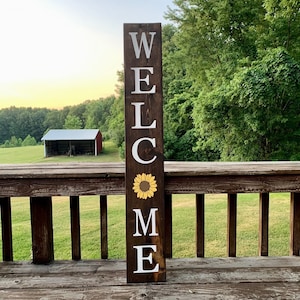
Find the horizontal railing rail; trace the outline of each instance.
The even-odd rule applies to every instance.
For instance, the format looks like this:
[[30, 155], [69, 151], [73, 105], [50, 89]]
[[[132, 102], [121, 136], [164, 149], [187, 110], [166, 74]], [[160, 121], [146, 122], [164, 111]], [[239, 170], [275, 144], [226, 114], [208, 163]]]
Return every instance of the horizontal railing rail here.
[[[75, 163], [73, 164], [6, 164], [0, 165], [0, 196], [2, 235], [2, 251], [3, 261], [13, 261], [11, 205], [11, 197], [30, 197], [30, 207], [33, 263], [39, 264], [48, 263], [54, 260], [52, 201], [53, 196], [70, 196], [71, 236], [72, 260], [81, 260], [80, 224], [79, 200], [82, 195], [100, 195], [100, 204], [101, 258], [108, 259], [107, 218], [107, 196], [125, 194], [125, 163]], [[204, 258], [205, 252], [204, 245], [205, 233], [204, 210], [205, 194], [216, 194], [223, 193], [227, 194], [227, 253], [229, 257], [236, 256], [237, 208], [237, 194], [242, 193], [259, 193], [259, 255], [268, 256], [269, 230], [269, 194], [275, 192], [289, 192], [291, 196], [290, 223], [290, 255], [299, 255], [300, 245], [300, 162], [241, 162], [237, 163], [179, 162], [165, 162], [165, 257], [172, 258], [172, 194], [195, 194], [196, 220], [196, 256]]]

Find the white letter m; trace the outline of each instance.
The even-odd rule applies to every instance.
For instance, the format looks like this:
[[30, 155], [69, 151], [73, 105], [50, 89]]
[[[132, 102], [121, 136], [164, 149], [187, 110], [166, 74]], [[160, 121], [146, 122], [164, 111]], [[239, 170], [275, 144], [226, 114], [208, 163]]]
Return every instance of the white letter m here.
[[135, 221], [136, 227], [135, 233], [132, 235], [136, 237], [138, 236], [142, 236], [142, 235], [139, 231], [139, 222], [141, 225], [142, 231], [144, 236], [146, 236], [151, 220], [152, 222], [152, 232], [148, 235], [151, 236], [158, 236], [158, 234], [156, 231], [156, 216], [155, 214], [157, 210], [158, 212], [158, 208], [151, 208], [150, 211], [148, 219], [146, 225], [141, 211], [141, 209], [133, 209], [136, 215]]

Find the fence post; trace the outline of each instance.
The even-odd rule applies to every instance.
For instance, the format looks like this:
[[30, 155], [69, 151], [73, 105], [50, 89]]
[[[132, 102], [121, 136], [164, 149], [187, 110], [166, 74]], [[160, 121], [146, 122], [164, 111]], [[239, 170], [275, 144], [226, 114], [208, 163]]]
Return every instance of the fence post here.
[[259, 207], [259, 255], [262, 256], [268, 256], [268, 249], [269, 223], [269, 193], [262, 193], [260, 194]]
[[165, 197], [165, 257], [168, 258], [172, 258], [172, 194], [166, 194]]
[[33, 264], [47, 264], [54, 260], [53, 235], [52, 210], [52, 201], [51, 197], [31, 197], [30, 200], [31, 224], [32, 238], [32, 246]]
[[300, 202], [300, 193], [291, 192], [291, 199], [290, 220], [290, 255], [300, 256], [300, 252]]
[[70, 196], [70, 208], [71, 228], [71, 234], [72, 254], [72, 259], [75, 260], [80, 260], [81, 258], [81, 250], [80, 229], [80, 211], [79, 200], [79, 196]]
[[2, 249], [3, 261], [13, 261], [13, 254], [12, 235], [12, 231], [11, 210], [11, 199], [8, 197], [3, 197], [5, 198], [0, 198], [1, 212], [2, 235]]
[[229, 257], [235, 257], [236, 255], [236, 234], [237, 214], [237, 194], [228, 194], [227, 209], [228, 209], [227, 220], [227, 252]]
[[107, 259], [108, 257], [108, 233], [107, 214], [107, 196], [105, 195], [101, 195], [100, 198], [100, 227], [101, 235], [100, 233], [101, 243], [101, 258], [103, 259]]
[[197, 257], [204, 257], [204, 251], [205, 237], [204, 233], [205, 233], [204, 229], [205, 223], [205, 213], [204, 203], [205, 195], [203, 194], [196, 194], [196, 249]]

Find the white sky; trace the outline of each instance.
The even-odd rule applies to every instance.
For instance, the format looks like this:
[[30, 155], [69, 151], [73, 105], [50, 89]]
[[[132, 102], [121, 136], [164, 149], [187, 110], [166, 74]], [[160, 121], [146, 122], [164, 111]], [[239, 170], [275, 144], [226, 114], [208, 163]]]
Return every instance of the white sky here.
[[122, 69], [123, 57], [123, 23], [168, 23], [163, 17], [167, 10], [167, 6], [172, 6], [172, 0], [110, 0], [106, 1], [102, 0], [0, 0], [0, 108], [14, 106], [62, 107], [66, 105], [74, 105], [89, 99], [93, 100], [114, 94], [115, 85], [117, 81], [117, 71]]

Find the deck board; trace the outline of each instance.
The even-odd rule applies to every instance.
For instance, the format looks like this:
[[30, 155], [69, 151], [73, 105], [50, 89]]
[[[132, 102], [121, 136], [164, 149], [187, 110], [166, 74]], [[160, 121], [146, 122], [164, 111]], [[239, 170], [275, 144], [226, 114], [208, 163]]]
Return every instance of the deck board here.
[[300, 286], [300, 257], [259, 257], [255, 258], [210, 258], [176, 259], [167, 260], [167, 279], [166, 283], [126, 284], [126, 261], [105, 260], [93, 261], [57, 261], [49, 265], [34, 265], [28, 262], [1, 263], [0, 268], [0, 299], [256, 299], [299, 299]]
[[[300, 175], [300, 162], [279, 161], [275, 162], [200, 162], [164, 161], [164, 171], [167, 176], [194, 176], [233, 175], [237, 176], [254, 175], [266, 175], [270, 174], [275, 175], [291, 174], [296, 174]], [[125, 172], [125, 162], [110, 162], [108, 163], [46, 163], [24, 164], [0, 164], [0, 178], [37, 178], [68, 177], [76, 177], [89, 176], [93, 177], [102, 176], [107, 177], [124, 176]]]
[[[165, 194], [173, 194], [244, 193], [293, 192], [300, 192], [300, 162], [184, 162], [165, 162]], [[30, 164], [0, 164], [0, 197], [17, 197], [27, 196], [38, 197], [57, 196], [106, 195], [125, 194], [125, 163], [90, 163]]]

